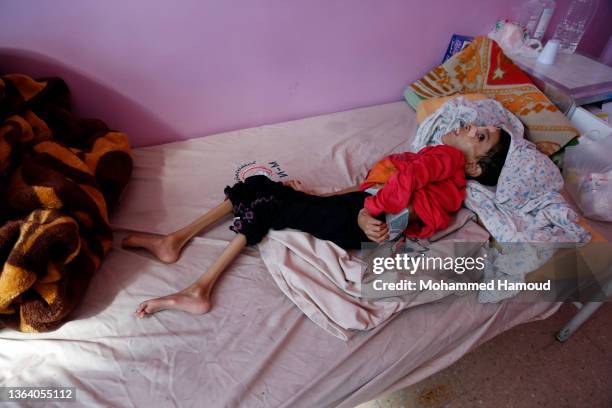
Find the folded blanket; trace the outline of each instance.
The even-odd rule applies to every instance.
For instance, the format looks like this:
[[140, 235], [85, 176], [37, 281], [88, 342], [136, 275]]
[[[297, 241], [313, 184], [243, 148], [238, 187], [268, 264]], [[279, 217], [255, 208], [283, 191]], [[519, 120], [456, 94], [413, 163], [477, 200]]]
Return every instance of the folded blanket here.
[[130, 177], [132, 169], [131, 151], [125, 134], [112, 131], [101, 121], [92, 119], [78, 119], [71, 113], [69, 89], [61, 79], [55, 78], [36, 80], [24, 75], [7, 75], [0, 78], [0, 192], [3, 198], [0, 209], [0, 322], [7, 324], [17, 323], [20, 330], [39, 332], [53, 329], [73, 310], [83, 296], [92, 275], [98, 268], [111, 245], [112, 234], [107, 213], [117, 202]]
[[[350, 253], [331, 242], [317, 239], [308, 234], [292, 230], [271, 230], [258, 246], [263, 261], [278, 286], [312, 321], [333, 335], [343, 340], [347, 340], [360, 330], [369, 330], [391, 319], [400, 311], [407, 308], [439, 300], [454, 293], [452, 291], [418, 290], [390, 293], [372, 291], [372, 281], [380, 277], [366, 269], [365, 259]], [[418, 246], [422, 252], [413, 253], [414, 257], [426, 252], [431, 257], [475, 256], [489, 238], [488, 233], [474, 222], [475, 217], [471, 211], [463, 209], [454, 218], [452, 223], [447, 229], [438, 232], [428, 240], [408, 241], [409, 246]], [[386, 282], [430, 280], [435, 281], [477, 281], [481, 276], [460, 275], [451, 271], [420, 270], [414, 275], [402, 271], [388, 270], [384, 272]], [[472, 244], [457, 246], [455, 242], [468, 242]], [[381, 246], [380, 250], [389, 250], [390, 246]], [[376, 256], [388, 256], [392, 254], [384, 253]]]

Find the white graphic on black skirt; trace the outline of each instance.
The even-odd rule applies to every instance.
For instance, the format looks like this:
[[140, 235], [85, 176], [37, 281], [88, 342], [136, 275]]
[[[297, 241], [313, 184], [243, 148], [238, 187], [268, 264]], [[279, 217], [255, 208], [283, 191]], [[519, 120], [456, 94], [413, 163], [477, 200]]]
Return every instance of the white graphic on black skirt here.
[[258, 163], [257, 161], [253, 161], [241, 164], [240, 164], [235, 173], [235, 181], [238, 182], [243, 181], [247, 178], [254, 175], [264, 175], [275, 181], [289, 176], [287, 174], [276, 161], [271, 161], [265, 164]]

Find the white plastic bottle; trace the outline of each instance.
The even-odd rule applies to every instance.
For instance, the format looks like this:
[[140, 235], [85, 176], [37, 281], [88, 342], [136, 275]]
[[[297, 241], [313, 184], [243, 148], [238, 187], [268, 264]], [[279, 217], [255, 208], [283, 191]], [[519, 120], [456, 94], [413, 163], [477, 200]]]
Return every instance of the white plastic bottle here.
[[585, 32], [588, 25], [595, 13], [598, 3], [594, 0], [573, 0], [570, 5], [566, 15], [558, 25], [552, 38], [560, 42], [560, 52], [568, 54], [574, 53]]
[[531, 0], [521, 7], [519, 14], [518, 21], [525, 29], [530, 38], [541, 40], [545, 33], [557, 3], [553, 0]]
[[521, 7], [519, 16], [518, 21], [526, 30], [528, 35], [532, 38], [538, 25], [539, 20], [544, 8], [544, 6], [540, 0], [529, 0], [525, 5]]
[[533, 33], [532, 38], [539, 40], [542, 39], [549, 25], [550, 20], [553, 14], [556, 7], [556, 2], [553, 0], [542, 0], [543, 9], [541, 13], [536, 27]]

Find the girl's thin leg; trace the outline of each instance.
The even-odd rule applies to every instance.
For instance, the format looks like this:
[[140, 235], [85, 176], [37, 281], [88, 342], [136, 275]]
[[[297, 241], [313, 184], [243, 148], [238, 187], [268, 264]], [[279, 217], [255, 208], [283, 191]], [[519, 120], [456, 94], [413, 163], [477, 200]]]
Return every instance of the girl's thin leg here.
[[245, 236], [241, 234], [237, 234], [224, 250], [221, 255], [205, 273], [194, 283], [181, 291], [174, 294], [142, 302], [134, 313], [135, 316], [141, 318], [147, 315], [155, 313], [162, 310], [172, 309], [185, 311], [194, 314], [202, 314], [207, 313], [210, 309], [210, 295], [213, 287], [217, 279], [220, 275], [238, 255], [246, 245], [247, 241]]
[[184, 245], [203, 229], [227, 215], [231, 214], [232, 210], [232, 204], [229, 199], [204, 214], [185, 227], [165, 236], [146, 234], [134, 234], [130, 235], [123, 240], [121, 244], [123, 248], [142, 248], [148, 250], [160, 260], [165, 263], [173, 263], [177, 261]]

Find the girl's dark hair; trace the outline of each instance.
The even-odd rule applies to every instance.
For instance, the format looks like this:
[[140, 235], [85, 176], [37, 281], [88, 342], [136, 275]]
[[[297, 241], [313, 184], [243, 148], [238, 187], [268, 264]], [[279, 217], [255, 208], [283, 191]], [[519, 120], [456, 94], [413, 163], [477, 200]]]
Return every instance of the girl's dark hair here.
[[486, 155], [481, 157], [478, 162], [482, 170], [481, 176], [471, 178], [483, 184], [489, 186], [494, 186], [496, 185], [502, 169], [504, 165], [507, 154], [509, 150], [511, 138], [508, 132], [506, 132], [503, 128], [499, 127], [500, 135], [498, 143], [490, 148]]

